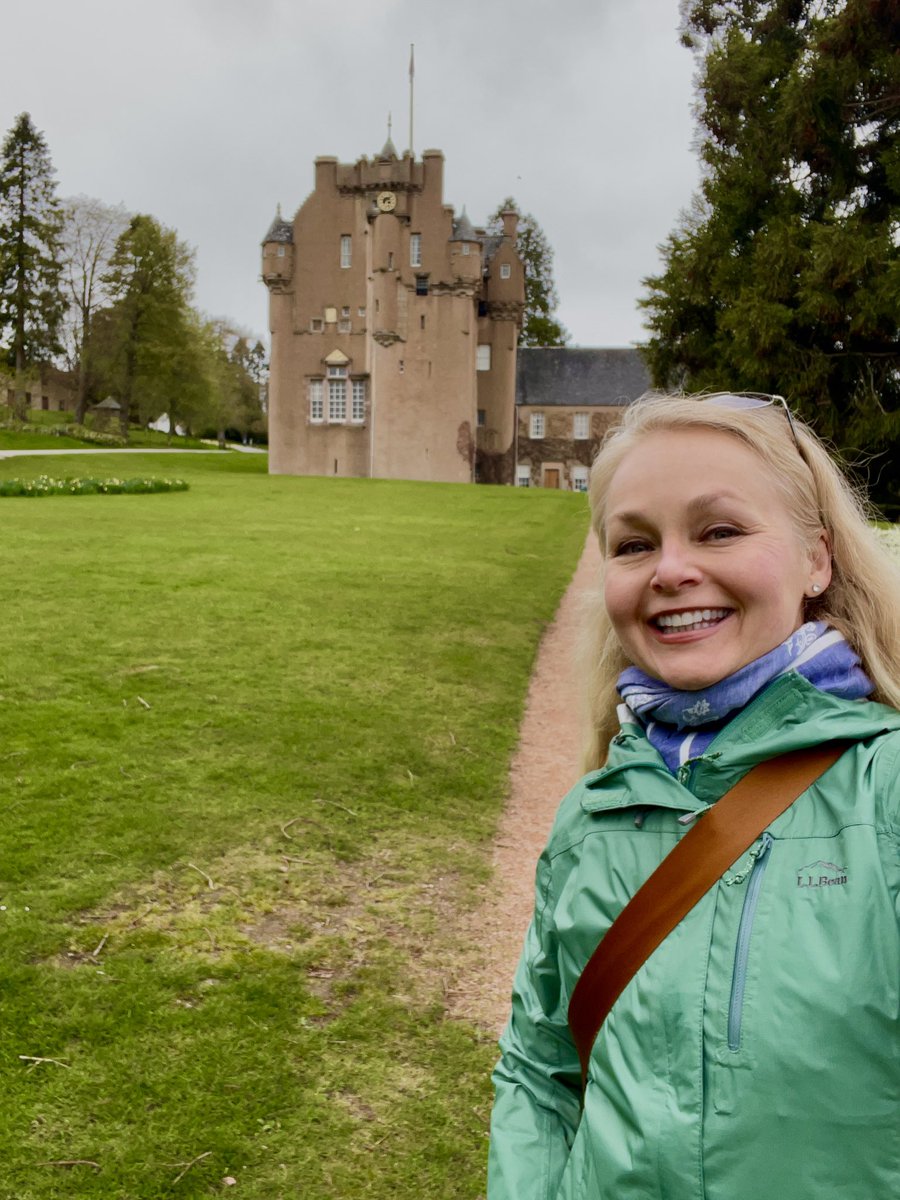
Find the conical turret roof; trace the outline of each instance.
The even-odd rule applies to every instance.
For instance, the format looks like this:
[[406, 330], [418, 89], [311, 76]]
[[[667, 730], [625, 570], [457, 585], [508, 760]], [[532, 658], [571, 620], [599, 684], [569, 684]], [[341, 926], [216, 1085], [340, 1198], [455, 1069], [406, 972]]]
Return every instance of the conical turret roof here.
[[450, 241], [456, 241], [479, 242], [479, 239], [464, 207], [460, 216], [454, 220], [453, 227], [453, 235]]
[[385, 143], [378, 156], [379, 159], [399, 158], [398, 154], [390, 134], [389, 134]]
[[286, 221], [282, 216], [280, 203], [278, 203], [275, 216], [264, 239], [263, 244], [270, 242], [293, 243], [293, 231], [292, 224]]

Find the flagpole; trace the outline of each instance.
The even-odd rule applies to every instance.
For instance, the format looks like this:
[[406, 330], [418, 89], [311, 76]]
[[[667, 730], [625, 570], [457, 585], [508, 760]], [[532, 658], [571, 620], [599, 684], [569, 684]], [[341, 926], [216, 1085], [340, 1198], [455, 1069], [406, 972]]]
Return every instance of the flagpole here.
[[413, 112], [414, 90], [414, 76], [415, 72], [414, 59], [414, 44], [410, 44], [410, 51], [409, 76], [409, 148], [410, 158], [414, 158], [413, 141]]

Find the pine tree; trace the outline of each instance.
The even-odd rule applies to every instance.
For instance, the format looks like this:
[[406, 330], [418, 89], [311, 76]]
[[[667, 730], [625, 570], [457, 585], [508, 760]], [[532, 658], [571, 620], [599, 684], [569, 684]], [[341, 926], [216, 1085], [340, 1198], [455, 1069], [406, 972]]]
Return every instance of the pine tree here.
[[102, 281], [115, 302], [97, 324], [97, 365], [121, 405], [123, 430], [131, 420], [151, 421], [174, 406], [180, 384], [178, 367], [192, 359], [195, 339], [195, 317], [188, 304], [193, 281], [193, 258], [190, 249], [178, 240], [174, 231], [165, 228], [151, 216], [140, 214], [134, 217], [117, 240]]
[[700, 196], [662, 248], [664, 272], [644, 281], [650, 292], [643, 302], [651, 335], [647, 356], [656, 385], [755, 389], [781, 392], [825, 435], [846, 449], [895, 453], [900, 444], [900, 120], [900, 10], [894, 0], [743, 0], [737, 5], [713, 0], [682, 0], [682, 38], [698, 58], [698, 106], [704, 174]]
[[[518, 340], [521, 347], [564, 346], [568, 340], [568, 333], [555, 316], [559, 301], [553, 274], [553, 251], [543, 230], [532, 214], [519, 214], [516, 248], [525, 268], [525, 306], [522, 331]], [[507, 197], [490, 218], [488, 232], [495, 235], [502, 232], [501, 214], [505, 210], [519, 211], [513, 197]]]
[[59, 332], [65, 308], [60, 285], [60, 236], [63, 216], [55, 194], [54, 172], [44, 136], [36, 129], [28, 113], [22, 113], [7, 136], [0, 157], [0, 337], [5, 341], [5, 357], [16, 373], [15, 410], [20, 419], [26, 416], [25, 371], [60, 352]]

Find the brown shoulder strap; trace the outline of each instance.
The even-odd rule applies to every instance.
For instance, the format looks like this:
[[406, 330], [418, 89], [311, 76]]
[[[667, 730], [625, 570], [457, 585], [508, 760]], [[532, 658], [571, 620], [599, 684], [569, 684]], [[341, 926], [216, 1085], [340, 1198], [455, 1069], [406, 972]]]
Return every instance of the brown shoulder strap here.
[[568, 1022], [579, 1054], [584, 1085], [592, 1048], [603, 1022], [617, 999], [643, 963], [736, 859], [754, 843], [761, 833], [843, 754], [851, 742], [833, 742], [782, 755], [757, 765], [711, 807], [703, 813], [621, 911], [590, 958], [573, 991], [568, 1010]]

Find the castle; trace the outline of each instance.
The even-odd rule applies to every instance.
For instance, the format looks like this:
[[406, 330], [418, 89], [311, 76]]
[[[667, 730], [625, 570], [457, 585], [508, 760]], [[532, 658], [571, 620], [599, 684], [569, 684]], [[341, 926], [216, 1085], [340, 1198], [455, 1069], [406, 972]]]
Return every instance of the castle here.
[[516, 213], [503, 213], [503, 232], [491, 237], [443, 202], [443, 155], [438, 149], [398, 156], [391, 139], [372, 161], [364, 157], [351, 166], [323, 156], [315, 162], [315, 187], [290, 223], [277, 215], [263, 242], [263, 279], [270, 292], [271, 359], [269, 393], [270, 469], [273, 473], [330, 475], [468, 482], [484, 472], [511, 482], [517, 335], [524, 306], [524, 268], [515, 250]]
[[263, 242], [262, 275], [270, 296], [269, 469], [271, 473], [586, 488], [588, 467], [603, 431], [650, 382], [636, 350], [516, 349], [525, 303], [525, 272], [516, 250], [517, 213], [502, 212], [500, 232], [477, 228], [443, 201], [443, 154], [438, 150], [398, 154], [389, 136], [379, 155], [343, 165], [331, 156], [315, 159], [315, 188], [289, 222], [278, 212]]

